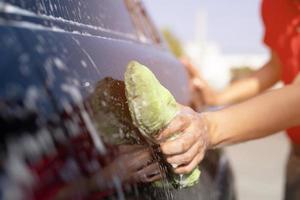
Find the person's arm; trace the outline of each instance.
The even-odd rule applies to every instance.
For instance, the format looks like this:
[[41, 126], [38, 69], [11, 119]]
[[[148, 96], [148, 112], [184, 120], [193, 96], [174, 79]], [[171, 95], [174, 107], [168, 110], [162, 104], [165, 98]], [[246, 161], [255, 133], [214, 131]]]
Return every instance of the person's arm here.
[[211, 146], [213, 147], [221, 145], [232, 144], [263, 137], [284, 129], [295, 126], [300, 124], [300, 84], [295, 84], [276, 90], [268, 92], [250, 100], [233, 106], [218, 112], [213, 112], [206, 115], [209, 125], [211, 141]]
[[300, 84], [300, 74], [298, 74], [298, 75], [293, 82], [293, 84]]
[[[271, 91], [242, 103], [232, 106], [220, 111], [210, 112], [203, 114], [199, 114], [184, 106], [182, 112], [178, 114], [173, 121], [169, 124], [167, 128], [161, 132], [158, 138], [162, 141], [161, 146], [162, 151], [166, 156], [168, 162], [180, 166], [174, 170], [177, 173], [189, 173], [203, 158], [206, 149], [245, 141], [266, 136], [289, 127], [295, 126], [300, 124], [300, 85], [299, 81], [295, 81], [293, 85], [287, 86], [281, 89]], [[178, 132], [182, 133], [179, 137], [171, 141], [165, 141], [163, 140]]]
[[205, 80], [202, 77], [199, 70], [197, 70], [187, 57], [182, 57], [180, 60], [185, 67], [188, 74], [189, 89], [190, 97], [190, 102], [187, 104], [196, 111], [198, 111], [202, 110], [205, 105], [203, 94], [201, 88], [203, 88], [202, 85], [199, 88], [199, 84], [202, 84], [202, 83], [207, 85]]
[[255, 96], [269, 88], [273, 86], [277, 82], [279, 81], [280, 77], [281, 69], [280, 65], [279, 60], [274, 52], [272, 51], [270, 56], [270, 60], [261, 68], [255, 72], [250, 76], [234, 82], [227, 87], [223, 90], [219, 92], [214, 91], [203, 79], [202, 77], [197, 78], [199, 77], [192, 65], [185, 62], [188, 72], [193, 75], [193, 82], [195, 86], [199, 88], [199, 89], [203, 94], [205, 101], [208, 105], [216, 106], [221, 105], [226, 105], [240, 102], [248, 99]]

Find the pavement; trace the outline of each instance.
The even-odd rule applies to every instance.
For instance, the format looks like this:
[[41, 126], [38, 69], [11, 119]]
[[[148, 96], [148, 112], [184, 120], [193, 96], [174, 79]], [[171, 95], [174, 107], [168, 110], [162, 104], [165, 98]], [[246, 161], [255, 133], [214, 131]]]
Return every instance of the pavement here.
[[288, 139], [285, 134], [282, 132], [266, 138], [232, 146], [225, 148], [225, 151], [229, 158], [234, 172], [238, 200], [279, 200], [283, 199], [284, 189], [285, 165], [289, 151], [289, 144]]

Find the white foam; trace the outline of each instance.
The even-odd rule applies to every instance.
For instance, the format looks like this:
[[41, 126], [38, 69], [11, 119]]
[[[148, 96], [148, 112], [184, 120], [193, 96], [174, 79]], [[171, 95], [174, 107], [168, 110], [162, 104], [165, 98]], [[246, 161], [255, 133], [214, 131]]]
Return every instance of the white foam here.
[[104, 145], [100, 137], [99, 136], [97, 131], [90, 118], [88, 114], [85, 110], [82, 104], [83, 100], [83, 99], [80, 93], [79, 89], [72, 85], [64, 84], [63, 83], [61, 87], [63, 91], [69, 94], [73, 99], [75, 103], [79, 106], [81, 111], [81, 115], [86, 126], [91, 136], [94, 143], [95, 147], [100, 153], [105, 154], [106, 150]]
[[82, 66], [85, 68], [87, 68], [87, 63], [83, 60], [80, 61]]
[[26, 107], [32, 110], [37, 110], [37, 101], [39, 97], [39, 91], [37, 87], [35, 86], [31, 86], [27, 89], [26, 93], [24, 102], [25, 102]]
[[53, 60], [58, 69], [62, 70], [66, 70], [67, 69], [65, 65], [61, 59], [57, 57], [53, 58]]
[[105, 146], [104, 145], [100, 137], [99, 136], [97, 131], [90, 118], [88, 114], [85, 110], [82, 110], [81, 113], [82, 116], [86, 126], [88, 130], [91, 135], [93, 141], [96, 148], [100, 153], [105, 154], [106, 152]]
[[[90, 25], [88, 24], [84, 24], [77, 22], [65, 19], [60, 17], [56, 17], [49, 15], [41, 14], [37, 14], [27, 10], [13, 5], [8, 3], [0, 2], [0, 12], [8, 13], [12, 14], [16, 14], [34, 17], [63, 22], [66, 23], [76, 26], [84, 27], [98, 31], [102, 31], [108, 33], [124, 37], [124, 36], [131, 39], [136, 39], [136, 36], [133, 34], [125, 33], [108, 29], [107, 29], [103, 27]], [[75, 33], [79, 33], [81, 32], [75, 31], [73, 32]], [[61, 29], [56, 27], [56, 28], [53, 29]], [[83, 33], [86, 34], [88, 33]]]
[[5, 165], [5, 169], [6, 173], [11, 180], [13, 180], [13, 182], [18, 183], [23, 186], [28, 187], [32, 186], [35, 181], [35, 177], [34, 176], [26, 166], [25, 162], [21, 159], [18, 155], [9, 153], [8, 159], [6, 160]]
[[12, 5], [8, 3], [2, 2], [0, 2], [0, 11], [7, 13], [16, 14], [18, 14], [28, 16], [36, 16], [36, 14], [25, 9], [23, 9], [19, 7]]
[[83, 101], [83, 99], [80, 92], [78, 88], [72, 85], [66, 84], [62, 84], [61, 87], [62, 90], [70, 95], [76, 104], [81, 104]]
[[63, 33], [67, 33], [75, 35], [86, 36], [104, 39], [105, 40], [115, 41], [125, 43], [135, 43], [132, 41], [106, 37], [95, 35], [94, 35], [87, 33], [79, 33], [78, 31], [74, 31], [70, 32], [71, 31], [66, 31], [57, 27], [49, 27], [33, 23], [29, 22], [23, 22], [13, 21], [9, 21], [9, 23], [0, 19], [0, 25], [7, 26], [23, 28], [34, 30], [45, 31], [58, 32]]

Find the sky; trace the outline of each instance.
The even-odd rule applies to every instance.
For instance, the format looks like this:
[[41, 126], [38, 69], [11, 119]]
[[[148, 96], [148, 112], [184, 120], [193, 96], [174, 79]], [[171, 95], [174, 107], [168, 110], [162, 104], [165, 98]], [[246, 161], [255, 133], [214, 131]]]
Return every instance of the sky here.
[[218, 44], [224, 53], [265, 53], [266, 49], [262, 42], [263, 36], [263, 29], [260, 11], [260, 0], [143, 0], [150, 15], [158, 27], [167, 27], [171, 29], [179, 39], [185, 42], [192, 41], [195, 35], [196, 16], [199, 15], [206, 16], [206, 33], [208, 41], [212, 41]]

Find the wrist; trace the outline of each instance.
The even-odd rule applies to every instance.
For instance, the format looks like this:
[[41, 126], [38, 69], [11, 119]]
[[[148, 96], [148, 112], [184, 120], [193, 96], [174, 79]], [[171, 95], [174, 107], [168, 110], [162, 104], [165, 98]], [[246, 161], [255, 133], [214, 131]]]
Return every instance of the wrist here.
[[214, 112], [205, 112], [200, 114], [202, 122], [203, 122], [204, 126], [204, 131], [206, 132], [208, 143], [208, 147], [206, 148], [210, 149], [215, 148], [218, 140], [217, 133], [217, 123], [215, 121]]

